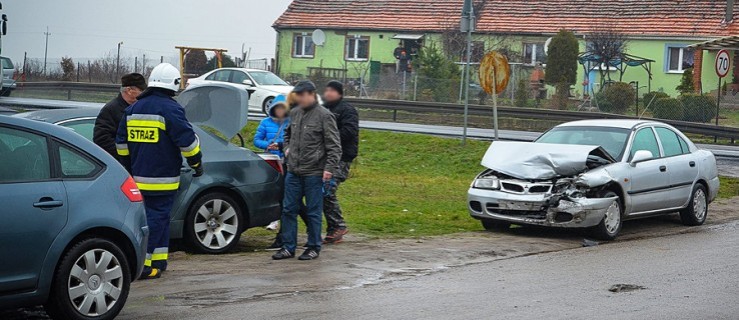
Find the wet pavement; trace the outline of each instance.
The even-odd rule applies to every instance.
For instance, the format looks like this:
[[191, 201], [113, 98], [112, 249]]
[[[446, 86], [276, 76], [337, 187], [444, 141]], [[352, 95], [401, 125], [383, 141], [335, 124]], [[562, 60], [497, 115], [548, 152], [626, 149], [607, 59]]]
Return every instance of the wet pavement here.
[[[172, 254], [169, 269], [160, 280], [134, 282], [127, 304], [118, 319], [250, 319], [278, 317], [288, 319], [325, 318], [327, 314], [354, 314], [349, 318], [481, 318], [483, 311], [534, 318], [548, 313], [558, 319], [568, 314], [580, 319], [588, 308], [576, 312], [579, 304], [587, 305], [596, 299], [593, 305], [613, 310], [607, 301], [612, 301], [637, 315], [661, 303], [673, 305], [678, 302], [662, 301], [661, 296], [673, 298], [674, 293], [656, 288], [673, 286], [672, 281], [700, 281], [701, 272], [692, 269], [678, 270], [678, 263], [670, 269], [662, 255], [692, 248], [698, 255], [683, 254], [686, 268], [705, 262], [704, 268], [717, 276], [734, 277], [724, 264], [713, 266], [709, 256], [719, 250], [739, 252], [736, 237], [722, 242], [713, 235], [726, 224], [739, 220], [739, 198], [712, 203], [706, 227], [684, 227], [676, 215], [626, 222], [618, 241], [582, 248], [585, 235], [580, 232], [533, 228], [513, 228], [504, 233], [473, 232], [437, 237], [410, 239], [376, 239], [351, 234], [344, 243], [325, 247], [317, 261], [272, 261], [271, 253], [252, 247], [253, 242], [264, 243], [266, 239], [244, 239], [237, 252], [224, 255], [192, 255], [180, 251]], [[0, 312], [0, 319], [45, 318], [39, 307], [17, 311]], [[643, 286], [647, 289], [622, 290], [617, 295], [649, 295], [644, 299], [615, 298], [608, 289], [617, 284]], [[705, 299], [710, 292], [688, 292], [678, 294]], [[726, 262], [738, 270], [736, 256], [728, 253]], [[551, 305], [566, 313], [550, 313], [542, 305]], [[715, 298], [721, 303], [722, 291], [715, 291]], [[653, 277], [663, 269], [665, 276]], [[727, 285], [737, 280], [726, 279]], [[634, 256], [627, 255], [633, 248]], [[714, 286], [711, 290], [724, 290]]]

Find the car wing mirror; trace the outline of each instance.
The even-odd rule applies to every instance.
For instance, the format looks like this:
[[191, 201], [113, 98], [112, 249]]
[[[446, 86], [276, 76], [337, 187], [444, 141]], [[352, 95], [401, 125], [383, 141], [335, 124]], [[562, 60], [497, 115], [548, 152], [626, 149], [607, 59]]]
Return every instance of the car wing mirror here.
[[255, 85], [254, 84], [252, 80], [247, 79], [242, 81], [243, 84], [251, 87]]
[[642, 162], [650, 160], [654, 158], [653, 153], [652, 155], [651, 151], [645, 150], [639, 150], [637, 151], [636, 151], [630, 162], [631, 167], [632, 166], [636, 166], [636, 164]]

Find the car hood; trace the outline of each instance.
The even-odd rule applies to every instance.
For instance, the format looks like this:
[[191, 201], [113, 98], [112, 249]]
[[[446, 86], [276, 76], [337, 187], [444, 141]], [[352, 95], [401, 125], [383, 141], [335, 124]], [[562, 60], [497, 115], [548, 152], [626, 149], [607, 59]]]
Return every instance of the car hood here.
[[291, 92], [293, 90], [293, 86], [285, 85], [262, 85], [258, 88], [274, 92], [283, 94], [287, 94]]
[[498, 172], [520, 179], [550, 179], [563, 176], [573, 176], [588, 170], [587, 164], [589, 156], [597, 156], [610, 163], [616, 162], [605, 150], [598, 146], [555, 144], [524, 142], [509, 142], [497, 141], [492, 143], [482, 159], [482, 165]]
[[210, 83], [193, 87], [189, 87], [177, 97], [178, 102], [185, 108], [188, 120], [194, 124], [206, 129], [212, 129], [217, 131], [224, 137], [229, 140], [235, 136], [247, 124], [248, 118], [248, 92], [242, 88], [226, 83]]

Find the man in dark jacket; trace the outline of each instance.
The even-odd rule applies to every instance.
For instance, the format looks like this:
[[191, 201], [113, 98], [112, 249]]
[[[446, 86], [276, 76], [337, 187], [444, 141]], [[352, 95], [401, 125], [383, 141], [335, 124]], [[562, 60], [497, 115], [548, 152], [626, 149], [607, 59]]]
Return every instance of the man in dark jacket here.
[[120, 92], [117, 97], [107, 103], [101, 110], [95, 122], [93, 134], [93, 141], [112, 156], [117, 157], [115, 142], [118, 126], [124, 114], [125, 109], [136, 101], [137, 97], [147, 88], [146, 80], [143, 75], [137, 73], [125, 74], [121, 79], [121, 85]]
[[283, 238], [283, 248], [271, 257], [276, 260], [294, 258], [297, 240], [297, 217], [301, 208], [302, 199], [305, 198], [306, 213], [308, 217], [308, 238], [307, 249], [298, 259], [303, 260], [312, 260], [318, 258], [321, 247], [321, 238], [323, 197], [327, 186], [332, 182], [341, 157], [341, 149], [339, 133], [333, 116], [330, 111], [318, 104], [315, 85], [309, 81], [302, 81], [293, 88], [298, 106], [290, 111], [290, 124], [285, 132], [284, 141], [287, 169], [285, 180], [281, 234]]
[[356, 157], [358, 153], [359, 125], [359, 120], [357, 110], [343, 99], [343, 86], [341, 82], [333, 80], [328, 83], [325, 88], [323, 97], [325, 107], [334, 114], [340, 134], [341, 145], [342, 149], [342, 155], [334, 176], [335, 184], [332, 184], [329, 192], [325, 195], [323, 207], [325, 216], [327, 223], [327, 233], [323, 243], [337, 243], [342, 241], [343, 237], [348, 231], [336, 193], [338, 186], [348, 178], [350, 167], [352, 162]]

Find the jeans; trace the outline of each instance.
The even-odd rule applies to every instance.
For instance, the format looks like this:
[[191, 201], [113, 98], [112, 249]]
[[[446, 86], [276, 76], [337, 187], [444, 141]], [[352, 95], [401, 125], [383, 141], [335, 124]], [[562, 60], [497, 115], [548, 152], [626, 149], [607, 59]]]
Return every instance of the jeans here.
[[320, 251], [322, 242], [321, 237], [323, 203], [322, 180], [322, 176], [301, 176], [288, 172], [285, 178], [285, 190], [284, 194], [281, 232], [283, 243], [283, 248], [293, 253], [295, 252], [297, 244], [297, 217], [300, 212], [302, 199], [305, 198], [305, 207], [307, 218], [308, 244], [308, 248]]
[[327, 234], [330, 234], [338, 229], [343, 229], [347, 228], [346, 224], [343, 217], [343, 213], [338, 200], [336, 193], [338, 190], [340, 184], [348, 178], [351, 162], [345, 162], [341, 161], [335, 174], [334, 177], [336, 183], [335, 187], [333, 187], [329, 196], [324, 197], [323, 204], [324, 215], [327, 223]]

